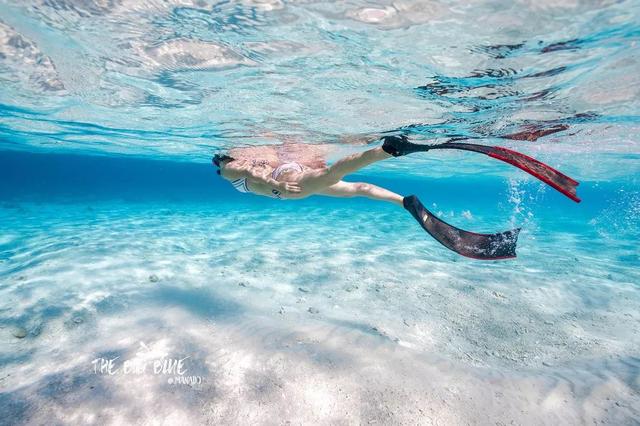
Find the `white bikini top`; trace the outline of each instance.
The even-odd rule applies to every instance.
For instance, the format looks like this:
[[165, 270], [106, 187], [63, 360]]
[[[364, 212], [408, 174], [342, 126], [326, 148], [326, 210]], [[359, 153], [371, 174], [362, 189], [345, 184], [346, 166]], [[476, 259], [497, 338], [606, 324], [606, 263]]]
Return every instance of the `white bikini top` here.
[[252, 193], [252, 191], [248, 188], [247, 179], [245, 178], [241, 178], [231, 181], [231, 183], [235, 189], [242, 193]]
[[[288, 171], [292, 171], [303, 172], [303, 167], [299, 163], [295, 162], [280, 164], [272, 173], [272, 178], [276, 179], [283, 173]], [[239, 178], [230, 182], [236, 190], [242, 193], [253, 193], [248, 187], [247, 178]], [[272, 192], [276, 198], [281, 198], [281, 192], [275, 189]]]

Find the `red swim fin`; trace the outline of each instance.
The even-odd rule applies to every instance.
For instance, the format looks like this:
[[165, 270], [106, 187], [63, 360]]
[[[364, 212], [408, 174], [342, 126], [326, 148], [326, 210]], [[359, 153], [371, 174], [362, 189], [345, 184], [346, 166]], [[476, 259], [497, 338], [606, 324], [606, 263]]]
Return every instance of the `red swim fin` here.
[[580, 198], [577, 197], [576, 190], [579, 183], [573, 179], [567, 176], [553, 168], [533, 158], [518, 152], [505, 148], [474, 144], [464, 143], [447, 142], [439, 145], [429, 145], [429, 150], [434, 149], [458, 149], [482, 153], [515, 166], [544, 182], [557, 190], [569, 198], [576, 202], [581, 202]]
[[528, 141], [535, 141], [542, 137], [562, 131], [566, 130], [570, 127], [565, 124], [558, 124], [553, 126], [544, 128], [545, 127], [538, 127], [532, 126], [525, 130], [515, 133], [504, 135], [500, 137], [506, 139]]
[[404, 208], [410, 212], [418, 222], [429, 234], [443, 245], [453, 251], [464, 256], [481, 260], [494, 260], [507, 259], [516, 257], [516, 245], [519, 232], [519, 228], [496, 234], [480, 234], [467, 231], [457, 228], [439, 219], [428, 210], [424, 206], [416, 196], [412, 195], [403, 199]]

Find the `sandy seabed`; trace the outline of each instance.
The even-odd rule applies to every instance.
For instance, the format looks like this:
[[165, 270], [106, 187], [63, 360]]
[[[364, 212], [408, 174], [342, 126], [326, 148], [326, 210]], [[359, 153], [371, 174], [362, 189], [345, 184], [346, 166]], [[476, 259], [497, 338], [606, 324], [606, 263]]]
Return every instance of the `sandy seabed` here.
[[[512, 424], [636, 424], [640, 414], [640, 299], [637, 249], [631, 241], [601, 238], [600, 248], [582, 233], [554, 230], [547, 233], [533, 225], [522, 234], [518, 260], [510, 262], [484, 263], [459, 258], [425, 236], [409, 218], [392, 207], [330, 209], [309, 205], [275, 209], [188, 204], [82, 203], [25, 203], [3, 204], [0, 215], [3, 226], [0, 240], [0, 423], [13, 424]], [[451, 211], [459, 225], [481, 227], [492, 220], [476, 212]]]

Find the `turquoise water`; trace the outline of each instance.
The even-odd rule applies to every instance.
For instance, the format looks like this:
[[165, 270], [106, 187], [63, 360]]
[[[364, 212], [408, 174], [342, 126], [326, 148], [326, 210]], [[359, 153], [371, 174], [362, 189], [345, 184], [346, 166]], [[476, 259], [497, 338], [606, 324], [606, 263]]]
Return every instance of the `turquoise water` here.
[[[636, 424], [640, 414], [640, 57], [640, 2], [494, 2], [358, 2], [59, 0], [18, 2], [0, 1], [0, 407], [6, 424], [586, 424]], [[436, 152], [386, 160], [360, 171], [348, 180], [373, 182], [402, 194], [417, 194], [434, 214], [457, 226], [482, 233], [522, 226], [517, 259], [492, 263], [466, 259], [437, 244], [401, 208], [368, 200], [313, 197], [298, 201], [281, 201], [240, 194], [216, 175], [209, 162], [212, 152], [235, 147], [294, 142], [328, 144], [332, 159], [373, 146], [353, 142], [399, 132], [429, 144], [463, 137], [474, 143], [505, 146], [532, 155], [580, 181], [578, 205], [515, 168], [483, 156], [458, 152]], [[175, 383], [180, 373], [107, 373], [94, 369], [94, 359], [146, 361], [185, 358], [186, 376], [200, 378], [191, 384]]]

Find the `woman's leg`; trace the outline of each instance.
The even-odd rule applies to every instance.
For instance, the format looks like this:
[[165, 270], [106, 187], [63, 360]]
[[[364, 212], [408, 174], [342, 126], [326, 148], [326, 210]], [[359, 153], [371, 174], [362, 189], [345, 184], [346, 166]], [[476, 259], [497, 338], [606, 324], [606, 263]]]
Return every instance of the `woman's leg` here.
[[315, 170], [307, 171], [299, 182], [304, 192], [317, 193], [341, 181], [343, 177], [358, 170], [363, 168], [372, 163], [393, 157], [384, 151], [380, 146], [363, 152], [353, 154], [338, 161], [326, 169]]
[[400, 206], [403, 206], [403, 196], [378, 186], [372, 184], [361, 182], [347, 182], [341, 181], [320, 192], [318, 194], [336, 197], [347, 198], [361, 196], [376, 200], [391, 202]]
[[317, 169], [326, 168], [326, 162], [325, 160], [332, 147], [328, 144], [296, 143], [286, 142], [277, 146], [280, 163], [295, 162], [313, 169]]

